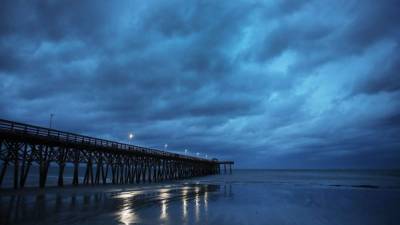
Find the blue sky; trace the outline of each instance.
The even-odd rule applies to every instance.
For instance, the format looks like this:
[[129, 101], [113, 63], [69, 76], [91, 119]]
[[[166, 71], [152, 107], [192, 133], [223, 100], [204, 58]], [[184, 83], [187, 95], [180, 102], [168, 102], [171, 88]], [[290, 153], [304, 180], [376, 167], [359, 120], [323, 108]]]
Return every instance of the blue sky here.
[[126, 142], [129, 131], [136, 133], [134, 144], [162, 149], [166, 142], [169, 150], [196, 152], [216, 158], [235, 160], [238, 167], [245, 168], [396, 168], [400, 160], [400, 33], [399, 2], [390, 0], [376, 1], [172, 1], [6, 1], [0, 7], [0, 118], [47, 126], [50, 113], [54, 113], [55, 128]]

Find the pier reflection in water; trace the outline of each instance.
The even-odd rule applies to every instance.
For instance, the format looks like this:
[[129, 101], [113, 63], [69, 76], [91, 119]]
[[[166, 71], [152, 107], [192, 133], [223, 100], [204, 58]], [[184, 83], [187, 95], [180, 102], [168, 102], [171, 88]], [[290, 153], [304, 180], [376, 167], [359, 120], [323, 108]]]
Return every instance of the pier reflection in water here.
[[177, 223], [188, 224], [199, 223], [201, 218], [207, 217], [208, 203], [212, 198], [218, 198], [220, 192], [225, 193], [225, 188], [218, 185], [213, 185], [187, 184], [189, 185], [169, 186], [165, 186], [162, 188], [144, 188], [140, 190], [94, 190], [68, 189], [67, 191], [53, 190], [47, 192], [32, 194], [35, 192], [7, 193], [0, 193], [0, 224], [128, 224], [145, 224], [149, 223], [166, 224], [173, 224]]

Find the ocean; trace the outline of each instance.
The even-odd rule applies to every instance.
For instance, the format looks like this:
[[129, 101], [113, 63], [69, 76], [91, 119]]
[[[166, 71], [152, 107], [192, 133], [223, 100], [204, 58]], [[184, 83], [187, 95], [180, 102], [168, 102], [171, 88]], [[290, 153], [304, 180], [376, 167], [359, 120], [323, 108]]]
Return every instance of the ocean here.
[[172, 224], [254, 225], [281, 224], [315, 225], [322, 224], [396, 225], [400, 224], [400, 171], [396, 170], [233, 170], [233, 174], [225, 174], [161, 183], [133, 185], [107, 185], [68, 187], [61, 188], [49, 187], [45, 189], [29, 188], [17, 191], [7, 188], [0, 189], [0, 224], [108, 224]]

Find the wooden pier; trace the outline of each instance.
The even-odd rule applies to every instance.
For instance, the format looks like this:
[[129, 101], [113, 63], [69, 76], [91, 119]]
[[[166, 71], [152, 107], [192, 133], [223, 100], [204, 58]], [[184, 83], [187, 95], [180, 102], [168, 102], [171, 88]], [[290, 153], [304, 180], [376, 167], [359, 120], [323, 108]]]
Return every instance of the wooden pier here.
[[[184, 155], [112, 141], [31, 125], [0, 119], [0, 160], [1, 164], [0, 179], [0, 188], [3, 182], [7, 169], [12, 169], [12, 182], [15, 189], [24, 188], [32, 165], [36, 164], [39, 169], [39, 176], [38, 187], [45, 188], [49, 169], [54, 164], [58, 169], [58, 186], [64, 186], [65, 169], [68, 164], [73, 166], [72, 185], [85, 184], [130, 184], [148, 182], [156, 182], [200, 176], [220, 174], [222, 164], [226, 173], [226, 165], [229, 165], [231, 174], [233, 162], [212, 160]], [[80, 181], [79, 173], [81, 169], [85, 170], [83, 180]]]

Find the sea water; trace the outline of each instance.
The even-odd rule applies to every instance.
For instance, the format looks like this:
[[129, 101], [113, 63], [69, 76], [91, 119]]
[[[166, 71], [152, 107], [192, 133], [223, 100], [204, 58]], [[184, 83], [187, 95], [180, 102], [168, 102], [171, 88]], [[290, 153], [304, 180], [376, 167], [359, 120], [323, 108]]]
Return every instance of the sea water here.
[[68, 187], [61, 188], [51, 187], [43, 189], [29, 188], [17, 191], [6, 188], [0, 189], [0, 224], [175, 224], [198, 224], [233, 225], [246, 224], [250, 225], [265, 224], [358, 224], [363, 225], [374, 224], [378, 225], [391, 224], [396, 225], [400, 224], [400, 171], [392, 170], [234, 170], [232, 174], [225, 174], [161, 183], [133, 185], [107, 185]]

